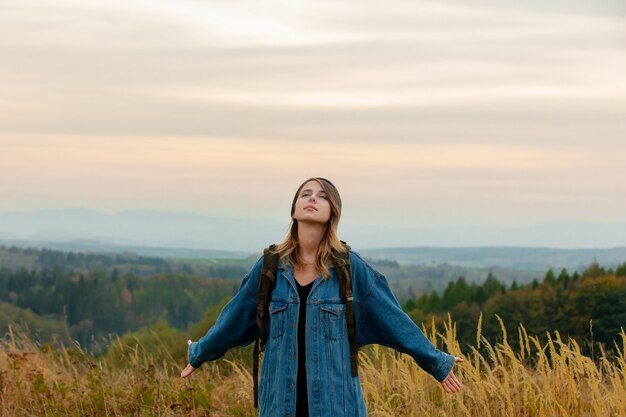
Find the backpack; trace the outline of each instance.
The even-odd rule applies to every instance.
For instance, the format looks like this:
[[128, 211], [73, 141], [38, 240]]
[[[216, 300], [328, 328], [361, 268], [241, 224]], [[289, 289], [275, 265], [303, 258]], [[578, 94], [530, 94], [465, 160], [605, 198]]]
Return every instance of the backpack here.
[[[271, 245], [263, 251], [263, 261], [259, 284], [259, 294], [257, 306], [257, 318], [258, 330], [253, 353], [254, 406], [258, 409], [258, 388], [259, 354], [264, 350], [268, 334], [265, 319], [269, 313], [269, 306], [271, 298], [271, 293], [275, 285], [278, 265], [278, 254], [275, 250], [276, 245]], [[351, 373], [354, 378], [358, 375], [358, 350], [356, 346], [356, 336], [351, 274], [349, 254], [350, 248], [346, 243], [342, 241], [344, 248], [340, 251], [333, 250], [333, 263], [339, 283], [340, 295], [346, 306], [346, 319], [350, 353], [350, 361]]]

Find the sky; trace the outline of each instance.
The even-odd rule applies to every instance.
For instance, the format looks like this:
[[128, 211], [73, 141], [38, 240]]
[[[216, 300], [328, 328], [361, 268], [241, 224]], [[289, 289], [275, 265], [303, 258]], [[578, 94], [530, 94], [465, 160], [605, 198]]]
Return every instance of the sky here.
[[81, 207], [109, 213], [132, 209], [172, 210], [235, 218], [286, 219], [295, 188], [308, 176], [326, 176], [338, 186], [344, 202], [343, 218], [355, 223], [396, 227], [481, 226], [516, 227], [546, 222], [626, 222], [626, 4], [622, 1], [398, 1], [319, 1], [3, 0], [0, 4], [0, 213]]

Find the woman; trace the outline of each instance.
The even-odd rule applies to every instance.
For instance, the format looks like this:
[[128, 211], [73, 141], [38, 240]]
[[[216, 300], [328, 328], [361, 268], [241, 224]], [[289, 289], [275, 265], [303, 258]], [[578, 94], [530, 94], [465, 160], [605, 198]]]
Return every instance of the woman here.
[[[276, 249], [280, 258], [269, 310], [269, 334], [262, 366], [259, 392], [260, 416], [285, 416], [308, 417], [310, 413], [315, 416], [366, 416], [365, 404], [358, 376], [351, 376], [345, 305], [339, 295], [339, 285], [332, 261], [332, 251], [344, 248], [336, 233], [341, 213], [341, 201], [338, 191], [330, 181], [317, 177], [306, 181], [298, 188], [292, 203], [290, 233]], [[458, 392], [462, 387], [452, 370], [453, 364], [464, 360], [438, 351], [402, 310], [389, 288], [385, 277], [376, 271], [352, 250], [349, 254], [352, 273], [353, 297], [357, 347], [377, 343], [411, 355], [421, 367], [440, 381], [445, 392]], [[188, 365], [181, 373], [181, 377], [187, 377], [204, 362], [220, 358], [229, 348], [254, 342], [257, 334], [256, 314], [260, 271], [263, 263], [260, 259], [244, 279], [238, 292], [222, 311], [215, 324], [199, 342], [188, 341]]]

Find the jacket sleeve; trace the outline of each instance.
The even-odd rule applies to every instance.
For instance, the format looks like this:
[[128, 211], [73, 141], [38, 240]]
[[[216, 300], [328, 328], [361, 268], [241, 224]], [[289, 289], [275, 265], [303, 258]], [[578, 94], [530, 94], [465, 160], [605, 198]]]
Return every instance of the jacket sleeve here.
[[[454, 357], [437, 349], [402, 309], [389, 287], [386, 278], [376, 271], [356, 254], [355, 261], [351, 263], [354, 285], [357, 285], [357, 280], [363, 287], [362, 291], [364, 299], [355, 306], [360, 312], [357, 324], [357, 345], [361, 346], [374, 343], [386, 346], [411, 356], [419, 366], [440, 382], [448, 375], [454, 364]], [[361, 274], [358, 278], [355, 274]]]
[[198, 368], [205, 362], [220, 358], [230, 349], [237, 346], [246, 346], [255, 340], [258, 328], [256, 318], [259, 276], [262, 263], [261, 258], [244, 278], [236, 295], [224, 306], [215, 323], [199, 341], [191, 343], [188, 349], [188, 361], [194, 368]]

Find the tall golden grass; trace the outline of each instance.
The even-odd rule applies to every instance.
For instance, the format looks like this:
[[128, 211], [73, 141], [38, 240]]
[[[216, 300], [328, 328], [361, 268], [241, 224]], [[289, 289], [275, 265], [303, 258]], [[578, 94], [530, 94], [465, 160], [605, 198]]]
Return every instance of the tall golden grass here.
[[[479, 320], [476, 345], [471, 347], [464, 363], [454, 369], [465, 388], [460, 394], [446, 394], [435, 380], [417, 367], [412, 358], [379, 346], [368, 347], [360, 353], [360, 373], [369, 416], [510, 416], [595, 416], [599, 417], [626, 416], [626, 335], [623, 328], [619, 335], [622, 345], [616, 345], [617, 354], [609, 360], [602, 351], [595, 361], [583, 354], [578, 344], [572, 340], [563, 341], [558, 332], [549, 335], [543, 344], [537, 336], [529, 336], [521, 325], [516, 336], [509, 338], [502, 324], [503, 342], [491, 344], [481, 336], [481, 324]], [[177, 376], [185, 358], [163, 357], [159, 359], [146, 354], [141, 345], [115, 346], [123, 355], [123, 366], [108, 363], [106, 359], [95, 359], [77, 346], [55, 348], [34, 343], [26, 333], [11, 330], [0, 343], [0, 416], [256, 416], [252, 401], [252, 376], [243, 362], [223, 360], [206, 364], [190, 378], [182, 380]], [[463, 356], [455, 336], [455, 324], [448, 320], [441, 333], [433, 325], [423, 330], [432, 341], [456, 356]]]

